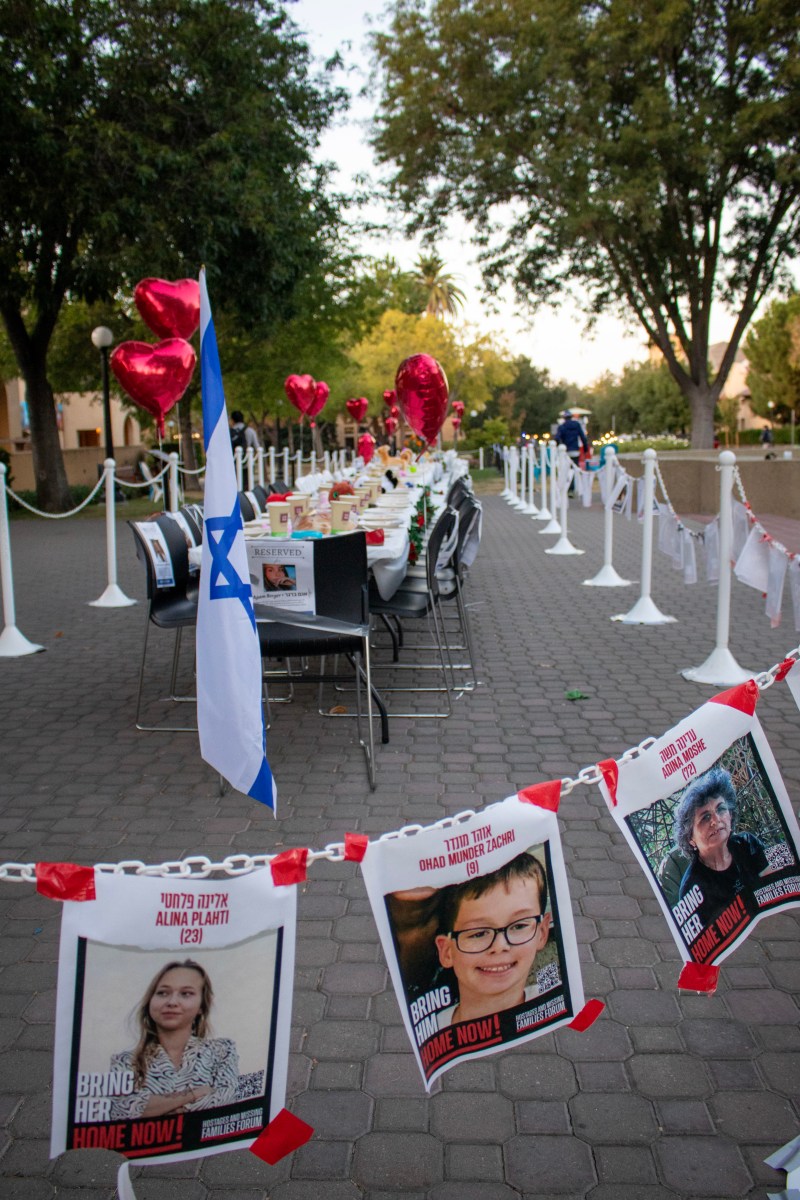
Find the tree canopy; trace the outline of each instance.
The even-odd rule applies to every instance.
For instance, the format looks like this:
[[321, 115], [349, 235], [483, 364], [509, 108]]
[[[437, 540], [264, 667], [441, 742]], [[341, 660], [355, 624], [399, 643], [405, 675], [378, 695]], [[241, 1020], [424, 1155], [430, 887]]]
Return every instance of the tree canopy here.
[[143, 276], [194, 276], [205, 262], [215, 309], [235, 312], [241, 325], [270, 324], [293, 317], [300, 282], [324, 273], [336, 243], [337, 203], [329, 191], [326, 168], [312, 163], [319, 138], [344, 96], [310, 74], [309, 51], [277, 0], [87, 0], [0, 0], [0, 311], [28, 394], [39, 499], [49, 507], [63, 506], [67, 497], [47, 365], [48, 350], [63, 304], [71, 298], [91, 302], [121, 294]]
[[[373, 142], [381, 161], [395, 165], [390, 188], [418, 226], [434, 231], [456, 210], [473, 222], [489, 288], [512, 282], [521, 301], [535, 305], [578, 287], [595, 311], [626, 308], [643, 325], [691, 407], [693, 444], [704, 447], [712, 444], [714, 409], [743, 334], [759, 301], [779, 277], [787, 256], [797, 251], [800, 211], [800, 9], [788, 0], [606, 0], [506, 0], [395, 0], [390, 29], [373, 38], [383, 93]], [[716, 378], [709, 380], [707, 369], [712, 306], [722, 298], [739, 314]]]
[[787, 420], [794, 409], [796, 419], [800, 414], [800, 356], [798, 352], [800, 340], [800, 294], [794, 294], [786, 300], [775, 300], [749, 332], [744, 349], [750, 364], [747, 379], [753, 409], [759, 416]]
[[425, 298], [425, 310], [428, 314], [438, 318], [455, 317], [465, 301], [464, 291], [455, 283], [455, 277], [446, 270], [444, 261], [438, 254], [432, 253], [420, 254], [415, 264], [414, 276]]
[[664, 363], [629, 363], [618, 377], [608, 375], [597, 381], [587, 394], [587, 405], [592, 408], [591, 427], [594, 436], [610, 430], [620, 433], [640, 432], [653, 435], [663, 433], [685, 433], [689, 423], [689, 410], [685, 399]]

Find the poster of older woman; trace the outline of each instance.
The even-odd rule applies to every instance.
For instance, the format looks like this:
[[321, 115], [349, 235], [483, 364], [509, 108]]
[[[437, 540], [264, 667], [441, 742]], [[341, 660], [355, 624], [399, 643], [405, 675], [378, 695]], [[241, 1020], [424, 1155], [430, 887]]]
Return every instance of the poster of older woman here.
[[755, 713], [758, 690], [751, 682], [713, 699], [681, 722], [637, 757], [605, 769], [604, 795], [614, 817], [649, 879], [685, 961], [717, 965], [733, 951], [757, 921], [777, 911], [800, 905], [800, 833], [780, 772]]
[[96, 900], [64, 903], [59, 971], [52, 1155], [68, 1149], [110, 1148], [131, 1159], [189, 1158], [249, 1145], [284, 1104], [294, 950], [295, 888], [275, 887], [267, 869], [243, 877], [212, 880], [117, 876], [95, 871]]

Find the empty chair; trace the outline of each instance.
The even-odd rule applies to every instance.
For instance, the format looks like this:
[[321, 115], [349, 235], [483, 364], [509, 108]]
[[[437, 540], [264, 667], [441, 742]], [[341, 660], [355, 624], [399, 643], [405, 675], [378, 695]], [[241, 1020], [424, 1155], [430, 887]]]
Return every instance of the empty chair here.
[[203, 531], [203, 510], [201, 505], [197, 504], [183, 505], [179, 511], [182, 513], [193, 534], [194, 542], [196, 546], [202, 545]]
[[149, 499], [156, 503], [163, 502], [164, 496], [163, 480], [156, 480], [151, 470], [146, 462], [143, 459], [139, 464], [139, 470], [142, 476], [143, 480], [150, 484]]
[[291, 490], [289, 485], [284, 479], [277, 479], [269, 484], [267, 490], [267, 495], [280, 494], [284, 494]]
[[266, 489], [261, 484], [257, 484], [253, 487], [252, 492], [258, 503], [259, 508], [262, 513], [266, 510], [267, 496], [268, 494]]
[[187, 627], [196, 625], [198, 597], [196, 578], [190, 574], [187, 542], [183, 531], [178, 523], [164, 513], [150, 521], [140, 522], [128, 521], [134, 536], [137, 554], [147, 572], [147, 606], [144, 639], [140, 666], [135, 721], [136, 729], [163, 732], [195, 732], [197, 726], [147, 725], [141, 724], [141, 708], [150, 623], [162, 629], [176, 630], [172, 658], [169, 699], [174, 702], [193, 701], [195, 697], [183, 697], [175, 694], [182, 630]]
[[451, 485], [448, 491], [446, 499], [446, 504], [457, 508], [459, 499], [466, 495], [472, 495], [472, 489], [471, 484], [467, 476], [459, 476]]
[[239, 492], [239, 503], [243, 522], [253, 521], [258, 514], [251, 500], [244, 491]]

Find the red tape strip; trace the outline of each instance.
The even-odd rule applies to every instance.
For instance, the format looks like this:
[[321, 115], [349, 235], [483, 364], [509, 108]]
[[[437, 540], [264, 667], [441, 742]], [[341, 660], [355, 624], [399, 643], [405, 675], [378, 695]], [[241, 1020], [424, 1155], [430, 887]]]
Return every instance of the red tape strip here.
[[383, 545], [385, 541], [385, 534], [383, 529], [366, 530], [366, 545]]
[[682, 969], [678, 981], [678, 988], [682, 990], [689, 990], [711, 994], [715, 992], [719, 979], [720, 967], [713, 965], [704, 965], [692, 962], [686, 962]]
[[309, 852], [308, 848], [294, 848], [283, 852], [274, 858], [270, 865], [273, 881], [276, 886], [296, 884], [304, 882], [307, 878], [307, 867]]
[[369, 839], [367, 835], [347, 832], [345, 833], [344, 844], [345, 847], [344, 856], [345, 861], [362, 861], [366, 853], [369, 843]]
[[598, 999], [590, 999], [570, 1023], [568, 1027], [578, 1032], [584, 1032], [597, 1020], [605, 1008], [605, 1004]]
[[37, 891], [45, 897], [56, 900], [88, 901], [96, 899], [94, 867], [84, 866], [62, 862], [36, 863], [35, 870]]
[[276, 1116], [262, 1131], [250, 1147], [251, 1152], [272, 1166], [309, 1141], [313, 1134], [314, 1128], [284, 1108]]
[[611, 797], [612, 805], [616, 807], [617, 801], [617, 789], [619, 777], [619, 771], [617, 762], [613, 759], [601, 760], [597, 765], [602, 775]]
[[562, 780], [555, 780], [536, 784], [522, 790], [518, 793], [518, 799], [522, 802], [532, 804], [557, 813], [560, 804]]
[[779, 666], [775, 677], [777, 682], [783, 681], [794, 666], [797, 660], [789, 658], [785, 658]]
[[759, 697], [759, 690], [755, 680], [751, 679], [744, 683], [709, 698], [709, 702], [730, 706], [750, 715], [754, 714]]

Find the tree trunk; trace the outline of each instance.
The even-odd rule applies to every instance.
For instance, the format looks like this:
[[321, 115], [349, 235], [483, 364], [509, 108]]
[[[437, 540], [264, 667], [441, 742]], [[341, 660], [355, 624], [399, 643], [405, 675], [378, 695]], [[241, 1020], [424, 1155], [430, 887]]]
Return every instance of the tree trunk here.
[[182, 465], [187, 470], [195, 470], [197, 465], [192, 437], [192, 419], [191, 408], [193, 399], [197, 392], [197, 385], [191, 384], [179, 401], [179, 425], [181, 436]]
[[44, 511], [53, 512], [67, 511], [72, 503], [58, 433], [56, 413], [53, 393], [46, 374], [46, 362], [43, 356], [42, 361], [31, 361], [29, 370], [25, 374], [26, 393], [30, 418], [34, 475], [36, 482], [37, 505]]
[[294, 439], [294, 425], [290, 418], [286, 423], [288, 446], [291, 459], [294, 457], [295, 450]]
[[704, 388], [698, 387], [692, 389], [688, 392], [687, 397], [690, 407], [692, 428], [691, 435], [691, 449], [713, 449], [714, 439], [714, 414], [716, 403], [715, 395], [709, 387]]

